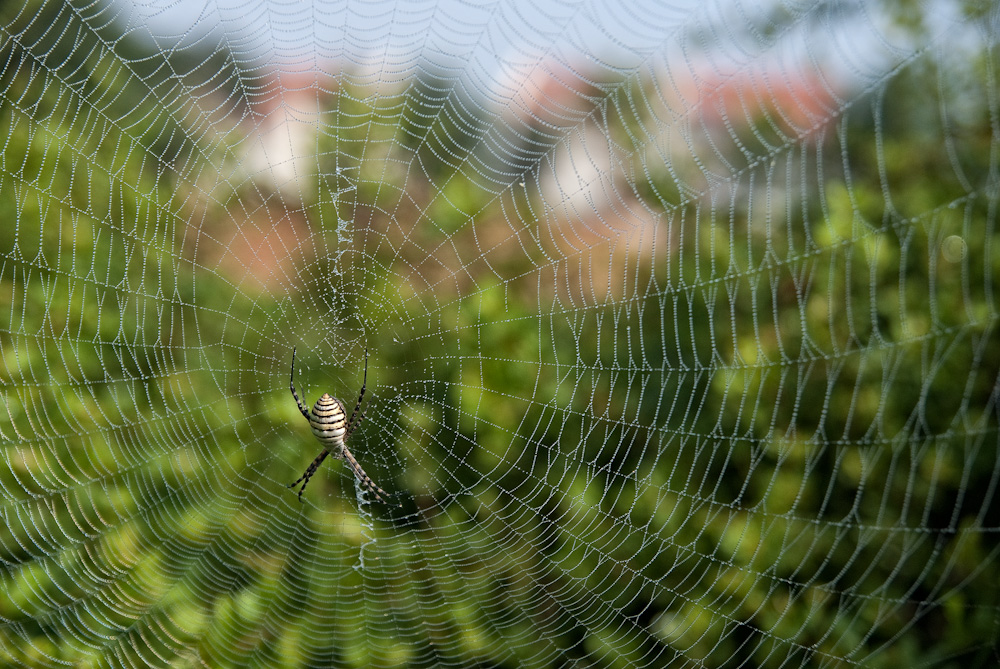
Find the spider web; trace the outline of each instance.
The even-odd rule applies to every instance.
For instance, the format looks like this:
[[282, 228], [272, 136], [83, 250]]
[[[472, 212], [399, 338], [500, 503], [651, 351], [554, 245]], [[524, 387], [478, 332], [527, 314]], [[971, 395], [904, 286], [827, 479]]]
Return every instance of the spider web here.
[[[997, 275], [999, 13], [991, 3], [592, 3], [335, 3], [167, 1], [145, 4], [33, 2], [0, 5], [0, 394], [0, 511], [0, 659], [12, 666], [596, 666], [993, 666], [1000, 620]], [[297, 347], [296, 387], [310, 405], [326, 391], [354, 407], [369, 349], [367, 418], [349, 442], [354, 456], [393, 500], [381, 505], [360, 489], [345, 462], [328, 458], [300, 501], [287, 487], [321, 451], [288, 391], [292, 347]]]

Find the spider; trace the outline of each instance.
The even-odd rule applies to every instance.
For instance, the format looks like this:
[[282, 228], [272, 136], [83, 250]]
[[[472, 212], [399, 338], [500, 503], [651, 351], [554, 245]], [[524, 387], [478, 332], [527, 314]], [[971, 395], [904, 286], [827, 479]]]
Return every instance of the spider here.
[[298, 493], [299, 502], [309, 481], [327, 456], [332, 454], [335, 458], [345, 460], [365, 490], [372, 493], [378, 501], [383, 502], [387, 493], [372, 481], [347, 447], [346, 441], [364, 418], [364, 410], [358, 415], [366, 389], [368, 353], [366, 348], [364, 379], [355, 408], [349, 420], [346, 420], [346, 414], [343, 403], [325, 392], [310, 410], [299, 398], [294, 387], [294, 370], [295, 350], [293, 346], [290, 387], [293, 396], [301, 413], [309, 422], [313, 433], [324, 449], [309, 466], [301, 477], [287, 487], [294, 489], [301, 481], [302, 486]]

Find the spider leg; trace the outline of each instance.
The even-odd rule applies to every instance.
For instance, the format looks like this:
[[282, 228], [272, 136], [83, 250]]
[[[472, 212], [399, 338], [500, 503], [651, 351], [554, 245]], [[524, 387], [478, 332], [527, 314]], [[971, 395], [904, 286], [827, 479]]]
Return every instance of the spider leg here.
[[330, 452], [329, 450], [324, 449], [314, 460], [309, 466], [301, 477], [287, 487], [294, 488], [298, 485], [300, 481], [303, 482], [301, 488], [298, 493], [298, 497], [300, 502], [303, 493], [309, 481]]
[[365, 352], [365, 360], [364, 377], [358, 400], [350, 419], [348, 423], [345, 439], [351, 435], [351, 434], [364, 417], [363, 411], [360, 419], [355, 424], [355, 418], [358, 414], [358, 412], [361, 407], [366, 388], [368, 356], [368, 350], [366, 347]]
[[290, 389], [300, 411], [304, 417], [308, 420], [310, 419], [309, 409], [299, 398], [294, 387], [294, 374], [295, 348], [294, 346], [293, 349], [290, 382]]
[[353, 455], [345, 445], [343, 449], [344, 458], [361, 484], [362, 488], [373, 494], [378, 501], [385, 503], [383, 496], [388, 496], [388, 493], [379, 487], [365, 472]]
[[349, 437], [354, 430], [359, 426], [364, 419], [366, 414], [366, 410], [362, 410], [358, 417], [356, 422], [351, 423], [345, 435], [345, 440]]

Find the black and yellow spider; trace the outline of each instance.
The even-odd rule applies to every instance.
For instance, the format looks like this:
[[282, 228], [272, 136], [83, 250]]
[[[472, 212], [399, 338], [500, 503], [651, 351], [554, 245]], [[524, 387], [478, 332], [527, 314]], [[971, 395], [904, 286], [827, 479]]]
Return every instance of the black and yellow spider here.
[[348, 421], [343, 403], [325, 392], [310, 410], [299, 398], [294, 387], [294, 372], [295, 348], [293, 348], [290, 389], [301, 413], [309, 422], [314, 435], [325, 448], [309, 466], [300, 478], [287, 487], [294, 488], [302, 481], [302, 486], [298, 493], [299, 501], [311, 478], [328, 455], [345, 460], [365, 490], [372, 493], [378, 501], [383, 502], [387, 493], [372, 481], [347, 447], [346, 441], [364, 418], [364, 412], [358, 415], [366, 389], [368, 353], [366, 348], [364, 378], [356, 406]]

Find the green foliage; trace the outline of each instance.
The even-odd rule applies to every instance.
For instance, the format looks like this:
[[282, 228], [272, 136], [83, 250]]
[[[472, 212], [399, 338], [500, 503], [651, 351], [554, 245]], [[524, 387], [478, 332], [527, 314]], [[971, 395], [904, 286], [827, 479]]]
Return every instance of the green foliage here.
[[[4, 4], [2, 46], [0, 192], [0, 435], [5, 466], [0, 468], [0, 662], [29, 666], [558, 666], [575, 663], [606, 667], [676, 663], [846, 666], [987, 665], [997, 644], [997, 380], [996, 74], [996, 55], [988, 49], [963, 70], [906, 68], [865, 104], [854, 104], [829, 132], [804, 140], [766, 108], [726, 134], [732, 152], [698, 163], [634, 153], [659, 131], [651, 82], [633, 80], [586, 100], [610, 137], [637, 157], [635, 197], [671, 240], [653, 252], [632, 254], [613, 230], [548, 212], [532, 182], [504, 190], [471, 167], [488, 154], [483, 121], [458, 114], [475, 108], [438, 77], [415, 81], [399, 99], [376, 102], [349, 84], [324, 97], [316, 173], [303, 193], [299, 272], [279, 290], [259, 284], [204, 250], [219, 242], [227, 201], [292, 227], [253, 186], [207, 197], [196, 176], [225, 162], [224, 139], [189, 132], [168, 70], [200, 83], [209, 70], [233, 90], [249, 75], [224, 56], [171, 63], [139, 58], [142, 47], [83, 20], [90, 6], [41, 4], [37, 19]], [[355, 504], [348, 477], [318, 476], [304, 505], [285, 489], [313, 446], [287, 391], [288, 350], [298, 342], [308, 392], [359, 376], [351, 357], [371, 345], [375, 405], [361, 441], [383, 487], [400, 492], [399, 511]], [[532, 129], [505, 176], [515, 183], [561, 137], [554, 129]], [[719, 208], [705, 186], [725, 161], [740, 196]], [[762, 209], [761, 183], [769, 194], [795, 184], [803, 201]], [[943, 104], [895, 105], [931, 90]]]

